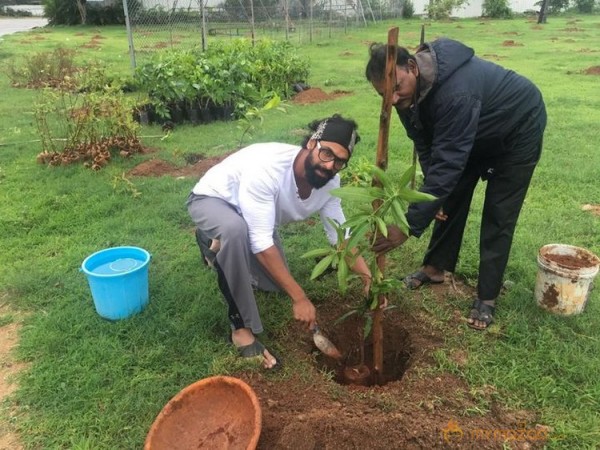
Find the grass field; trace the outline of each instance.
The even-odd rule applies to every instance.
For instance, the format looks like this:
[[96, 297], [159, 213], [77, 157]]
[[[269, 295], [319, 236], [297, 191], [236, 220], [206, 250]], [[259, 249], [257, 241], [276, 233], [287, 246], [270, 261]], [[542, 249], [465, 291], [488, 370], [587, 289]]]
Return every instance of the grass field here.
[[[17, 432], [26, 448], [140, 449], [149, 426], [166, 401], [185, 386], [202, 377], [241, 369], [222, 337], [228, 327], [215, 280], [210, 272], [201, 270], [191, 222], [184, 203], [195, 178], [129, 178], [141, 195], [114, 186], [115, 179], [149, 157], [164, 159], [182, 165], [188, 151], [216, 155], [236, 149], [242, 132], [233, 122], [177, 127], [168, 138], [144, 137], [144, 144], [157, 150], [154, 154], [115, 160], [101, 171], [93, 172], [79, 165], [51, 168], [36, 164], [36, 154], [41, 150], [32, 110], [38, 91], [12, 88], [6, 74], [0, 77], [0, 302], [25, 315], [17, 357], [28, 365], [19, 378], [19, 389], [0, 407], [15, 419], [4, 426]], [[549, 116], [542, 159], [537, 169], [518, 226], [505, 278], [514, 284], [500, 300], [496, 323], [489, 332], [447, 337], [439, 353], [439, 370], [457, 373], [475, 388], [494, 389], [503, 405], [537, 411], [562, 439], [547, 442], [550, 449], [591, 449], [600, 447], [600, 296], [595, 289], [583, 315], [566, 318], [545, 313], [536, 306], [533, 296], [538, 248], [545, 244], [558, 242], [580, 246], [600, 255], [600, 218], [580, 208], [585, 204], [599, 204], [600, 76], [583, 72], [599, 64], [600, 16], [551, 17], [542, 28], [522, 17], [506, 21], [470, 20], [426, 23], [426, 39], [445, 36], [464, 41], [480, 55], [531, 78], [542, 89]], [[400, 43], [412, 48], [418, 43], [421, 21], [413, 20], [368, 26], [297, 49], [310, 60], [310, 84], [327, 91], [342, 90], [353, 93], [332, 101], [308, 105], [288, 104], [287, 113], [271, 112], [251, 141], [300, 142], [298, 130], [312, 120], [338, 112], [357, 120], [362, 138], [355, 155], [374, 162], [381, 100], [364, 79], [368, 42], [386, 40], [388, 26], [400, 26]], [[78, 270], [84, 258], [97, 250], [116, 245], [136, 245], [151, 252], [150, 303], [144, 312], [128, 320], [111, 323], [97, 316], [84, 275]], [[33, 52], [48, 51], [60, 45], [77, 50], [78, 62], [103, 61], [111, 72], [125, 77], [130, 71], [125, 30], [120, 28], [54, 28], [6, 36], [0, 42], [0, 66]], [[295, 234], [293, 227], [282, 232], [292, 272], [316, 299], [325, 284], [309, 281], [310, 262], [297, 257], [325, 241], [319, 229]], [[478, 259], [478, 223], [482, 194], [479, 188], [470, 218], [457, 273], [475, 284]], [[398, 121], [392, 122], [390, 138], [390, 171], [398, 171], [410, 163], [413, 150]], [[397, 277], [419, 266], [428, 238], [410, 241], [391, 256]], [[268, 330], [284, 329], [292, 322], [289, 304], [259, 298]], [[443, 356], [455, 348], [465, 348], [470, 354], [468, 366], [459, 368]], [[432, 320], [444, 320], [457, 305], [449, 300], [448, 309], [431, 309]], [[162, 136], [158, 125], [142, 129], [142, 136]], [[95, 34], [104, 37], [96, 48], [83, 48]], [[8, 313], [0, 318], [1, 327], [17, 317]], [[400, 309], [411, 307], [398, 301]]]

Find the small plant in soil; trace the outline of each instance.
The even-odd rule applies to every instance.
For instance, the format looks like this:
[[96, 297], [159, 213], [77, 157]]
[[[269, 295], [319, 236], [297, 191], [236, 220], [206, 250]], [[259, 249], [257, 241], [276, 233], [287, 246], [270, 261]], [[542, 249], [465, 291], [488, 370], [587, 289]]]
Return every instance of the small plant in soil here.
[[[368, 295], [361, 303], [340, 317], [338, 322], [358, 313], [363, 319], [363, 327], [358, 332], [361, 336], [360, 360], [358, 366], [346, 368], [344, 372], [348, 381], [361, 380], [358, 384], [364, 384], [364, 378], [369, 376], [364, 359], [364, 346], [367, 338], [372, 331], [374, 314], [379, 310], [385, 310], [391, 308], [387, 304], [387, 296], [398, 288], [398, 282], [394, 279], [385, 277], [377, 261], [378, 257], [371, 249], [378, 235], [388, 236], [388, 224], [396, 225], [407, 235], [409, 231], [409, 226], [405, 215], [409, 204], [435, 200], [432, 195], [416, 191], [409, 186], [416, 172], [416, 164], [412, 164], [395, 184], [382, 169], [375, 166], [371, 167], [371, 174], [377, 185], [347, 186], [333, 190], [332, 194], [345, 201], [356, 202], [362, 205], [356, 213], [349, 216], [344, 224], [331, 223], [337, 230], [338, 241], [336, 246], [316, 249], [303, 254], [305, 258], [321, 257], [311, 273], [311, 279], [317, 278], [331, 267], [337, 271], [337, 280], [341, 294], [346, 294], [351, 278], [357, 277], [348, 271], [359, 254], [364, 257], [368, 264], [373, 278]], [[384, 369], [374, 362], [373, 366], [379, 373]], [[350, 237], [346, 241], [346, 230], [350, 230]]]
[[81, 161], [85, 166], [97, 171], [110, 162], [115, 153], [124, 158], [143, 150], [138, 135], [139, 125], [135, 122], [131, 113], [132, 107], [131, 103], [117, 87], [107, 87], [99, 92], [83, 92], [73, 89], [45, 89], [34, 108], [35, 120], [42, 144], [42, 152], [37, 155], [37, 162], [52, 166], [65, 165]]

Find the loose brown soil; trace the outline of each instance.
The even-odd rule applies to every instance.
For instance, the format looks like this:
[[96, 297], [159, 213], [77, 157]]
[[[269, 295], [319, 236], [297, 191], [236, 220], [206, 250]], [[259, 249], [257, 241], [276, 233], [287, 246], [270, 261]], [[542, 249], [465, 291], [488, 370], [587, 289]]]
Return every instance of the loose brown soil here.
[[588, 75], [600, 75], [600, 66], [595, 66], [591, 67], [587, 68], [589, 69], [584, 70], [584, 73]]
[[319, 88], [311, 88], [300, 92], [293, 97], [292, 102], [299, 104], [306, 104], [319, 103], [324, 101], [333, 100], [333, 99], [352, 94], [350, 91], [335, 90], [331, 93], [327, 93]]
[[[3, 401], [10, 396], [16, 388], [15, 379], [18, 374], [25, 366], [25, 364], [16, 362], [13, 353], [18, 341], [18, 335], [20, 327], [20, 320], [15, 320], [10, 323], [0, 327], [0, 449], [4, 449], [19, 450], [23, 448], [20, 442], [19, 436], [14, 433], [11, 423], [14, 419], [15, 414], [11, 407]], [[5, 316], [20, 317], [17, 313], [6, 306], [3, 302], [3, 296], [0, 294], [0, 318]]]
[[[463, 334], [473, 332], [465, 326], [463, 317], [464, 311], [453, 311], [450, 321], [441, 328], [432, 325], [423, 310], [410, 313], [391, 310], [385, 313], [384, 330], [385, 366], [389, 368], [386, 383], [381, 386], [340, 385], [340, 373], [358, 360], [357, 320], [348, 320], [336, 326], [331, 324], [349, 307], [342, 298], [331, 296], [318, 304], [319, 321], [323, 332], [330, 337], [345, 355], [345, 361], [339, 365], [319, 354], [307, 333], [299, 328], [290, 328], [280, 340], [289, 361], [306, 361], [313, 369], [291, 372], [282, 379], [256, 372], [236, 374], [250, 385], [258, 395], [263, 415], [262, 432], [258, 448], [265, 449], [410, 449], [454, 448], [503, 449], [503, 440], [500, 435], [526, 428], [533, 437], [528, 441], [511, 440], [510, 445], [513, 449], [542, 448], [550, 429], [537, 423], [537, 415], [531, 411], [508, 411], [496, 402], [497, 393], [493, 385], [474, 389], [458, 376], [435, 370], [434, 352], [443, 352], [460, 368], [468, 362], [469, 354], [463, 350], [448, 351], [444, 343], [444, 333]], [[434, 301], [444, 308], [444, 297], [458, 294], [448, 281], [444, 285], [427, 286], [428, 302]], [[472, 293], [472, 289], [458, 282], [457, 288], [460, 293]], [[421, 302], [418, 292], [410, 301]], [[370, 362], [368, 351], [365, 361]]]
[[143, 162], [128, 172], [127, 176], [146, 176], [155, 177], [167, 175], [177, 177], [192, 177], [199, 178], [207, 172], [211, 167], [220, 162], [229, 154], [208, 158], [201, 154], [196, 154], [193, 158], [190, 153], [186, 158], [192, 161], [196, 158], [196, 161], [183, 167], [179, 167], [166, 161], [158, 159], [153, 159]]
[[564, 268], [576, 270], [586, 268], [592, 268], [598, 266], [599, 264], [598, 258], [593, 255], [579, 251], [577, 251], [576, 255], [547, 254], [542, 255], [547, 259], [555, 263], [559, 266]]

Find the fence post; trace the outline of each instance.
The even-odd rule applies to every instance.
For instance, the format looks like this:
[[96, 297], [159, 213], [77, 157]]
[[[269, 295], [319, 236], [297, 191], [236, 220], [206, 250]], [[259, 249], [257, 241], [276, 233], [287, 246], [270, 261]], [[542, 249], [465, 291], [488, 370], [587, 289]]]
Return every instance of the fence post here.
[[127, 3], [127, 0], [123, 0], [123, 6], [126, 24], [127, 33], [128, 37], [128, 44], [129, 48], [130, 60], [132, 68], [132, 72], [135, 74], [136, 65], [134, 45], [133, 40]]
[[207, 44], [206, 43], [206, 26], [205, 11], [205, 7], [204, 0], [199, 0], [200, 2], [201, 25], [201, 37], [202, 51], [206, 51]]

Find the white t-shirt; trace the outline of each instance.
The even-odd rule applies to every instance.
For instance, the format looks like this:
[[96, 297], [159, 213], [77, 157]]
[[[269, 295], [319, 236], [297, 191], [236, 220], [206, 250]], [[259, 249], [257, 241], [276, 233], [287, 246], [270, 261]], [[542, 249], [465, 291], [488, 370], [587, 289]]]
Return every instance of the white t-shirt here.
[[305, 219], [318, 211], [329, 241], [333, 246], [337, 241], [336, 232], [326, 219], [329, 218], [341, 224], [345, 222], [340, 199], [329, 194], [330, 190], [340, 186], [340, 179], [337, 174], [326, 185], [319, 189], [313, 189], [309, 197], [303, 200], [299, 196], [293, 170], [293, 163], [302, 147], [280, 143], [261, 143], [248, 146], [229, 156], [206, 172], [193, 189], [194, 194], [221, 198], [236, 208], [248, 224], [250, 244], [254, 254], [259, 253], [274, 245], [273, 236], [275, 227], [284, 224]]

